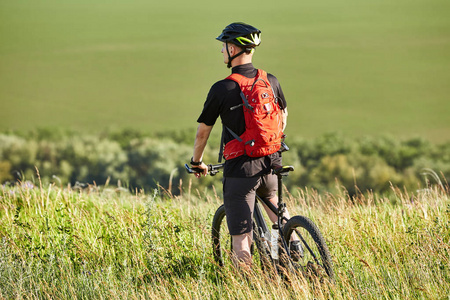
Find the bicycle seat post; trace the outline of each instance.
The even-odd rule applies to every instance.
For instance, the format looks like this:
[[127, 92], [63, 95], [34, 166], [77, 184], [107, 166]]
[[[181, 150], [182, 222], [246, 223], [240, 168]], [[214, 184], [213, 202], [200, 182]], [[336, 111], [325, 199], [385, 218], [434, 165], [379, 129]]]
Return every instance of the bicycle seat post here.
[[286, 176], [290, 173], [289, 172], [294, 170], [294, 167], [290, 166], [274, 166], [273, 169], [273, 174], [277, 175], [278, 187], [278, 222], [281, 226], [281, 220], [286, 209], [286, 205], [283, 201], [283, 197], [282, 188], [283, 190], [282, 177]]
[[278, 204], [277, 202], [278, 210], [277, 214], [278, 216], [278, 224], [282, 225], [282, 219], [286, 209], [286, 205], [283, 201], [283, 194], [282, 187], [283, 189], [282, 181], [282, 177], [284, 177], [280, 174], [277, 174], [278, 188]]

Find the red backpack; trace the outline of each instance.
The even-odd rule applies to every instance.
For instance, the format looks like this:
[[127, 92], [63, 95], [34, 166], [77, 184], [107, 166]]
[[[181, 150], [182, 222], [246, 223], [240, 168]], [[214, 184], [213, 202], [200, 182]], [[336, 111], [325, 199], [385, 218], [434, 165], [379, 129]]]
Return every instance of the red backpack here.
[[[240, 137], [224, 125], [224, 131], [228, 130], [234, 138], [226, 144], [223, 150], [223, 157], [227, 160], [246, 154], [251, 157], [262, 157], [277, 152], [280, 148], [283, 135], [282, 112], [277, 99], [271, 86], [267, 78], [267, 73], [259, 69], [255, 78], [248, 78], [242, 75], [235, 73], [227, 77], [239, 84], [241, 91], [242, 104], [232, 107], [231, 111], [242, 106], [243, 106], [246, 130]], [[218, 160], [221, 161], [221, 153]], [[222, 136], [222, 145], [223, 143], [223, 134]]]

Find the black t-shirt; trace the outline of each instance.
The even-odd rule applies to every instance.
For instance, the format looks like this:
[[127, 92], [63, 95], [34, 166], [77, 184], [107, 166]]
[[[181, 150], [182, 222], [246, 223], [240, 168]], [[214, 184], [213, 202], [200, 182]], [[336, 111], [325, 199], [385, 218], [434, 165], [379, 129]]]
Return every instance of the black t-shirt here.
[[[220, 115], [222, 123], [239, 136], [245, 131], [245, 122], [243, 109], [237, 109], [231, 110], [230, 108], [238, 105], [242, 103], [240, 95], [240, 87], [235, 81], [228, 79], [217, 81], [211, 88], [204, 104], [203, 111], [196, 122], [203, 123], [209, 126], [213, 126]], [[224, 177], [250, 177], [263, 175], [269, 173], [272, 165], [281, 165], [281, 155], [279, 152], [264, 157], [254, 158], [243, 155], [225, 162]], [[286, 108], [286, 101], [279, 83], [276, 77], [268, 73], [268, 80], [273, 89], [275, 94], [279, 99], [279, 104], [282, 109]], [[253, 78], [257, 76], [257, 71], [251, 63], [240, 65], [232, 68], [232, 73], [237, 73], [249, 78]], [[224, 131], [224, 144], [234, 139], [228, 131]]]

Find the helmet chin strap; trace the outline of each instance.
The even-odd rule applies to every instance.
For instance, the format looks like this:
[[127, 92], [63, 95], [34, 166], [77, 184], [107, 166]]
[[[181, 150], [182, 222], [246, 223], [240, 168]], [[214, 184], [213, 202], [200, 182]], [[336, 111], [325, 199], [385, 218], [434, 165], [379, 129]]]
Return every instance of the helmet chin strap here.
[[235, 58], [241, 55], [246, 52], [247, 52], [247, 50], [243, 50], [235, 55], [233, 56], [231, 56], [229, 50], [228, 46], [228, 42], [226, 42], [226, 49], [228, 56], [228, 60], [229, 58], [227, 66], [229, 68], [231, 68], [231, 61]]

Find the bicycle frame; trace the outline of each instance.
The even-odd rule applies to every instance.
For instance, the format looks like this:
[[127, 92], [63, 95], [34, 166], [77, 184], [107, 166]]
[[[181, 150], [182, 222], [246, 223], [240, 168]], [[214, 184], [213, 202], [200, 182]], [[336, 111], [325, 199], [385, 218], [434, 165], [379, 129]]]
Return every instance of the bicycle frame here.
[[[261, 210], [259, 207], [258, 202], [265, 205], [277, 216], [278, 232], [280, 237], [284, 236], [283, 235], [282, 226], [283, 222], [287, 222], [289, 220], [283, 215], [286, 210], [286, 205], [283, 201], [282, 192], [282, 177], [287, 176], [289, 172], [295, 169], [291, 166], [275, 166], [272, 171], [277, 177], [278, 183], [278, 200], [277, 207], [268, 200], [262, 198], [257, 194], [255, 204], [253, 217], [257, 226], [257, 230], [262, 230], [263, 232], [258, 232], [259, 235], [267, 239], [267, 235], [271, 233], [270, 232]], [[214, 165], [210, 164], [208, 167], [208, 174], [212, 176], [216, 175], [224, 166], [224, 164], [220, 164]], [[192, 168], [187, 164], [184, 165], [188, 173], [197, 173], [202, 171], [197, 168]], [[286, 253], [290, 256], [289, 246], [285, 240], [281, 238], [282, 243], [282, 247], [285, 249]]]
[[[281, 270], [281, 274], [286, 274], [283, 269], [289, 272], [300, 270], [306, 276], [322, 276], [320, 270], [324, 271], [333, 282], [334, 278], [334, 274], [331, 257], [327, 246], [325, 240], [316, 225], [308, 218], [300, 215], [292, 216], [289, 220], [283, 215], [286, 211], [286, 205], [283, 201], [282, 188], [282, 177], [288, 175], [290, 171], [294, 171], [292, 166], [278, 166], [273, 168], [272, 173], [276, 175], [278, 180], [278, 201], [277, 205], [271, 203], [269, 199], [264, 199], [256, 194], [253, 216], [253, 241], [260, 255], [262, 265], [273, 264], [277, 273]], [[220, 240], [221, 234], [220, 228], [226, 214], [224, 205], [221, 205], [214, 214], [212, 230], [213, 248], [214, 257], [220, 266], [224, 266], [223, 257], [223, 253]], [[270, 229], [264, 217], [261, 205], [264, 205], [277, 216], [277, 221]], [[208, 173], [213, 176], [217, 174], [224, 166], [223, 163], [218, 165], [208, 165]], [[292, 234], [295, 234], [301, 242], [300, 249], [297, 245], [293, 253], [290, 251]], [[191, 168], [186, 163], [185, 167], [189, 173], [196, 173], [201, 172], [204, 170]], [[253, 256], [253, 243], [250, 250]], [[302, 247], [306, 248], [307, 252], [304, 252]], [[307, 253], [309, 258], [306, 258], [305, 253]]]

